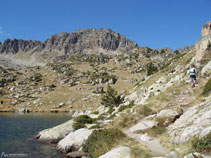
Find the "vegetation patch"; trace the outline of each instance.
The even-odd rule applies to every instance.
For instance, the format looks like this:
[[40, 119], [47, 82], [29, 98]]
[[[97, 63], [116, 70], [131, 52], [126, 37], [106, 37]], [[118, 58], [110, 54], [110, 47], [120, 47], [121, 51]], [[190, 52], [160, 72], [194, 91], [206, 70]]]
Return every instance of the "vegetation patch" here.
[[146, 67], [147, 72], [147, 76], [149, 76], [158, 71], [158, 68], [151, 62], [147, 64]]
[[115, 89], [113, 89], [109, 84], [107, 90], [107, 91], [103, 96], [101, 99], [101, 104], [105, 106], [106, 107], [111, 107], [109, 108], [118, 107], [122, 102], [123, 104], [124, 99], [125, 98], [120, 96], [122, 95], [119, 95]]
[[205, 85], [203, 89], [202, 95], [205, 96], [207, 96], [211, 91], [211, 77]]
[[92, 133], [89, 137], [85, 144], [83, 146], [83, 151], [87, 153], [92, 158], [98, 158], [99, 156], [104, 154], [109, 151], [116, 146], [119, 145], [120, 140], [121, 140], [127, 137], [125, 135], [121, 130], [118, 129], [112, 128], [111, 129], [107, 129], [97, 130]]
[[211, 131], [207, 136], [201, 139], [199, 139], [199, 137], [192, 138], [194, 139], [191, 141], [192, 147], [195, 151], [200, 152], [207, 151], [211, 151]]
[[129, 105], [124, 105], [119, 108], [119, 112], [121, 112], [125, 110], [125, 109], [132, 108], [134, 105], [135, 107], [134, 101], [131, 101]]
[[149, 107], [151, 105], [144, 105], [138, 108], [137, 109], [137, 113], [140, 115], [147, 116], [153, 114], [153, 110]]
[[94, 122], [94, 120], [90, 117], [87, 115], [81, 115], [79, 116], [75, 118], [74, 117], [74, 122], [73, 126], [75, 130], [82, 128], [86, 127], [85, 126], [85, 124], [90, 124]]
[[151, 128], [146, 132], [151, 136], [155, 137], [162, 134], [166, 131], [166, 127], [165, 122], [168, 118], [164, 117], [158, 117], [154, 120], [158, 122], [158, 125]]
[[158, 125], [158, 126], [150, 128], [147, 132], [149, 135], [150, 136], [155, 137], [162, 134], [166, 131], [166, 127], [164, 126], [162, 126]]

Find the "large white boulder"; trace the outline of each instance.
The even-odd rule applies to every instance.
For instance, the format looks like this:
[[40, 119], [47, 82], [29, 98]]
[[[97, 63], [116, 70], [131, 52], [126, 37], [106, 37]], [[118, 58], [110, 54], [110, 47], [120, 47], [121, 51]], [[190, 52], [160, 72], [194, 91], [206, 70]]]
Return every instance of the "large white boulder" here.
[[209, 76], [211, 73], [211, 61], [209, 61], [209, 63], [204, 66], [201, 71], [202, 76]]
[[115, 148], [110, 151], [107, 153], [99, 157], [100, 158], [131, 158], [131, 152], [130, 148], [122, 146]]
[[38, 133], [39, 134], [35, 137], [40, 141], [43, 142], [52, 143], [56, 143], [63, 138], [68, 134], [73, 131], [74, 131], [73, 125], [74, 121], [72, 119], [68, 121], [52, 128], [46, 129]]
[[168, 130], [168, 132], [171, 137], [173, 142], [178, 144], [185, 143], [191, 139], [195, 136], [197, 136], [201, 135], [201, 137], [210, 130], [211, 122], [211, 102], [209, 101], [194, 106], [188, 109], [183, 115], [167, 128]]
[[88, 137], [92, 134], [93, 130], [85, 129], [87, 128], [83, 128], [78, 130], [77, 130], [68, 134], [64, 139], [60, 140], [58, 144], [57, 145], [57, 149], [63, 152], [77, 151], [78, 150], [82, 147], [83, 143], [88, 139]]

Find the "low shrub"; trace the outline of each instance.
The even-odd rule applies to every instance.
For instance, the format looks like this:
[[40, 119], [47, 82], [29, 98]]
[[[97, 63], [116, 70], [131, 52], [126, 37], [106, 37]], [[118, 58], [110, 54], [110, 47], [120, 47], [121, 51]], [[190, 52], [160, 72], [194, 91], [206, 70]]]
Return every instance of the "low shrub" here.
[[143, 105], [145, 106], [141, 106], [141, 107], [137, 109], [138, 113], [141, 115], [147, 116], [153, 113], [153, 111], [150, 107], [149, 109], [149, 105]]
[[116, 146], [117, 146], [120, 141], [121, 140], [127, 137], [125, 135], [121, 130], [113, 128], [112, 128], [110, 129], [106, 129], [96, 130], [90, 135], [88, 139], [83, 146], [83, 151], [87, 153], [92, 158], [97, 158], [101, 155], [102, 155], [109, 151]]
[[158, 68], [151, 62], [146, 65], [147, 72], [147, 76], [149, 76], [158, 71]]
[[75, 118], [74, 117], [74, 122], [73, 126], [75, 130], [82, 128], [86, 127], [85, 126], [85, 124], [90, 124], [94, 122], [92, 118], [87, 115], [81, 115], [79, 116]]
[[138, 117], [134, 115], [130, 114], [130, 115], [123, 113], [125, 114], [120, 115], [122, 116], [116, 119], [118, 120], [115, 120], [115, 122], [114, 126], [117, 126], [121, 128], [125, 128], [129, 127], [133, 124], [136, 124], [138, 120], [139, 120], [144, 117]]
[[192, 148], [194, 149], [194, 150], [198, 152], [209, 151], [211, 150], [211, 131], [207, 136], [201, 139], [199, 139], [199, 137], [192, 138], [194, 139], [191, 141]]
[[207, 96], [211, 91], [211, 77], [205, 85], [203, 89], [202, 95], [205, 96]]

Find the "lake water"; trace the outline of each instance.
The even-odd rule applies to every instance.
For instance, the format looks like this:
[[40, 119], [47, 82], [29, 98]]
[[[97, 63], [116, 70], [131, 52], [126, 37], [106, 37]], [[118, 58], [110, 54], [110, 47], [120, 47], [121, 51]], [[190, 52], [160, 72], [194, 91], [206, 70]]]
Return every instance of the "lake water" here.
[[34, 138], [38, 132], [44, 129], [52, 127], [62, 123], [70, 119], [71, 118], [69, 114], [67, 113], [31, 113], [27, 114], [17, 113], [0, 113], [0, 157], [5, 157], [9, 155], [7, 154], [11, 154], [10, 157], [13, 157], [12, 153], [13, 154], [17, 154], [16, 157], [21, 158], [21, 157], [34, 158], [59, 158], [63, 157], [62, 154], [57, 151], [56, 152], [55, 146], [51, 146], [46, 144], [37, 143], [39, 142]]

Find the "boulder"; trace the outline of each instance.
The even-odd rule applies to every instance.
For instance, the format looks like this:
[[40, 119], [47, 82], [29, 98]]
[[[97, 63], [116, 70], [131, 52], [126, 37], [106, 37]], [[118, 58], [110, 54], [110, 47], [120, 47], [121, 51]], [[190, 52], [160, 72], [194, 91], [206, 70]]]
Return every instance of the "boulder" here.
[[38, 133], [39, 134], [35, 137], [39, 140], [38, 141], [50, 143], [56, 143], [60, 140], [64, 138], [68, 133], [69, 135], [69, 133], [74, 131], [73, 125], [74, 121], [72, 119], [64, 123], [59, 125], [52, 128], [46, 129]]
[[200, 104], [194, 106], [188, 109], [184, 114], [180, 116], [181, 117], [174, 122], [174, 123], [167, 127], [168, 131], [168, 132], [172, 139], [172, 142], [175, 143], [180, 144], [185, 143], [191, 139], [195, 136], [201, 135], [202, 136], [210, 130], [211, 122], [211, 103], [209, 100], [208, 102], [204, 102]]
[[131, 152], [130, 148], [122, 146], [121, 146], [119, 147], [118, 147], [114, 149], [113, 149], [107, 153], [99, 157], [100, 158], [131, 158]]
[[66, 155], [66, 157], [73, 158], [80, 158], [84, 156], [87, 156], [85, 155], [87, 154], [82, 151], [73, 151], [75, 152], [71, 152]]
[[57, 145], [57, 149], [62, 152], [67, 153], [72, 151], [76, 151], [80, 149], [81, 148], [83, 143], [87, 140], [90, 135], [92, 134], [93, 130], [85, 129], [87, 128], [84, 128], [77, 130], [73, 132], [70, 132], [66, 137], [59, 141], [59, 143]]
[[211, 61], [209, 61], [209, 63], [204, 66], [201, 71], [202, 76], [209, 76], [211, 73]]
[[142, 120], [142, 121], [135, 125], [129, 129], [131, 133], [132, 132], [136, 132], [143, 131], [143, 132], [153, 127], [157, 126], [158, 122], [151, 120]]
[[177, 112], [179, 111], [176, 109], [164, 109], [160, 111], [157, 115], [157, 117], [169, 117], [174, 118], [179, 116], [180, 114], [181, 116], [181, 112]]

